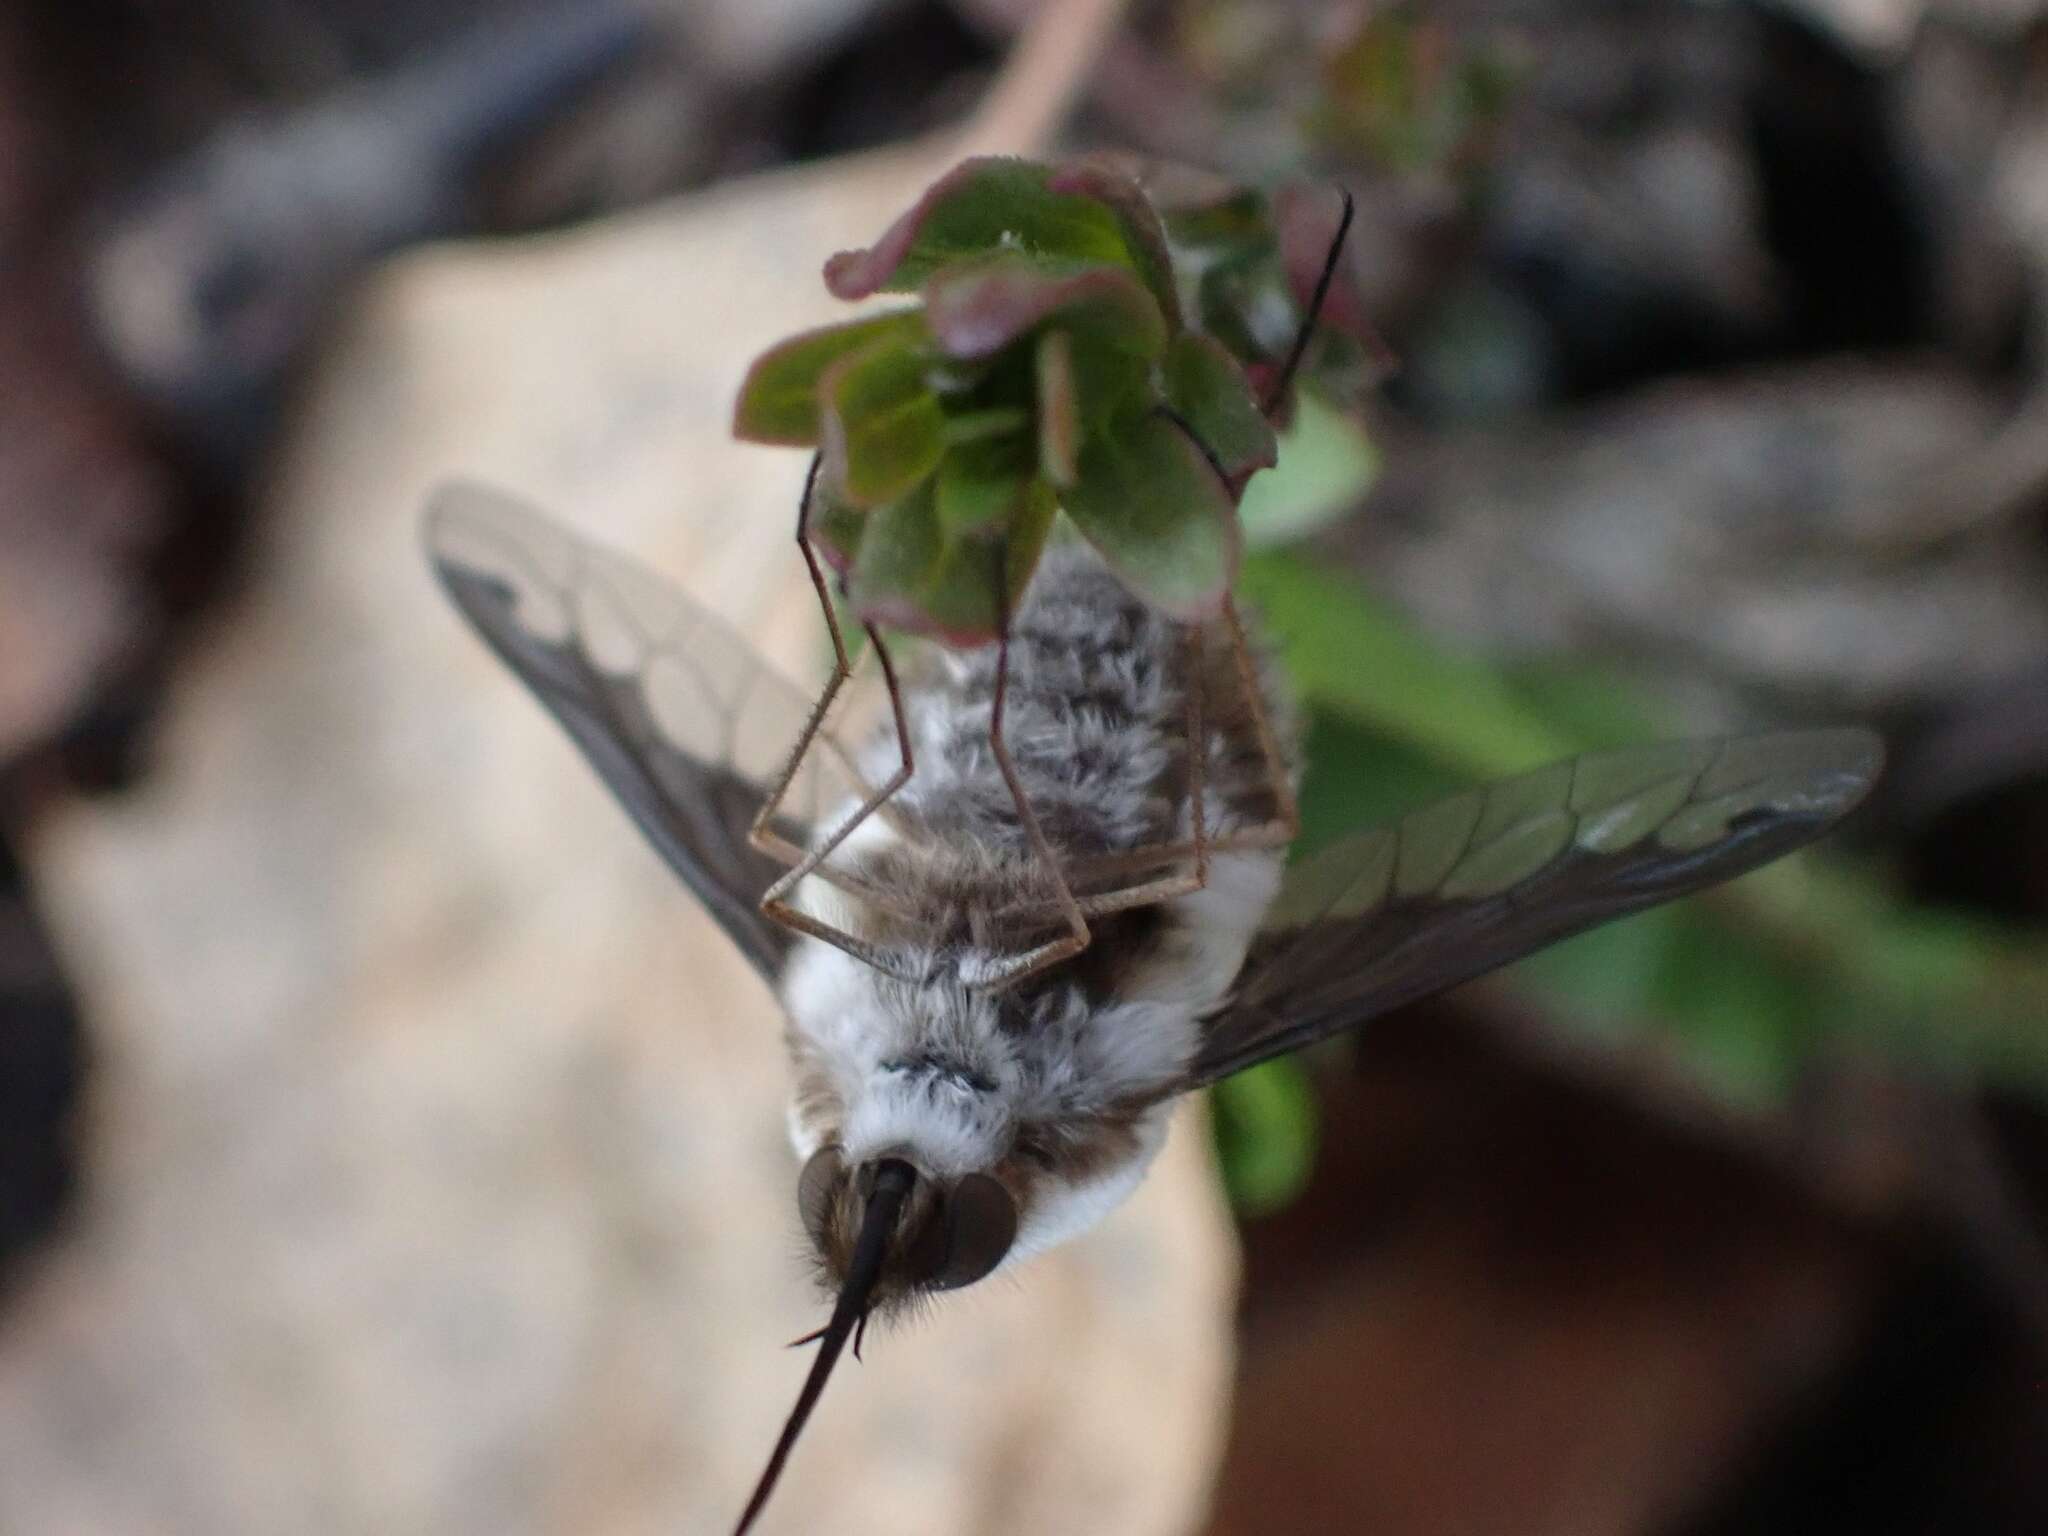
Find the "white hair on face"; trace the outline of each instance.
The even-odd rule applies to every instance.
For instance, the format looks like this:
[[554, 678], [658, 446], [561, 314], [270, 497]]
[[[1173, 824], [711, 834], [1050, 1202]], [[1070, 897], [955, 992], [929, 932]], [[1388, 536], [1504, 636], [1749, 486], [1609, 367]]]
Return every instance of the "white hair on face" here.
[[[898, 1148], [910, 1148], [928, 1172], [944, 1177], [989, 1168], [1007, 1151], [1023, 1076], [1015, 1046], [999, 1029], [994, 1002], [954, 983], [917, 984], [890, 978], [842, 950], [808, 939], [794, 951], [783, 989], [791, 1033], [801, 1053], [824, 1073], [834, 1093], [832, 1125], [849, 1161], [859, 1162]], [[792, 1136], [800, 1156], [815, 1151], [829, 1127], [803, 1115], [801, 1106], [792, 1109]], [[952, 1075], [909, 1070], [908, 1063], [944, 1061], [982, 1086], [972, 1087]]]

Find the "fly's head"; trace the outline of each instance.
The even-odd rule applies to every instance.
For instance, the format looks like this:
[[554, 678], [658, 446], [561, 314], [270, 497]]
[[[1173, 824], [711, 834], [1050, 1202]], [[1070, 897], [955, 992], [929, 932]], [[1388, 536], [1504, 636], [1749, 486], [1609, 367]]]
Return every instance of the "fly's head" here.
[[822, 943], [795, 957], [785, 991], [793, 1069], [792, 1138], [804, 1165], [797, 1204], [822, 1276], [835, 1294], [849, 1272], [875, 1168], [895, 1161], [913, 1174], [871, 1302], [877, 1311], [979, 1281], [1003, 1263], [1048, 1249], [1095, 1224], [1136, 1186], [1163, 1136], [1170, 1088], [1184, 1060], [1192, 1022], [1183, 1009], [1119, 996], [1083, 960], [1036, 984], [996, 993], [962, 983], [957, 968], [938, 963], [921, 982], [886, 976]]
[[986, 1276], [1010, 1253], [1028, 1190], [1009, 1164], [1025, 1085], [1006, 1001], [974, 993], [941, 974], [921, 983], [883, 975], [842, 953], [820, 944], [795, 960], [787, 993], [794, 1076], [791, 1128], [798, 1152], [806, 1158], [798, 1187], [798, 1210], [826, 1287], [837, 1294], [850, 1273], [877, 1172], [886, 1165], [901, 1165], [910, 1175], [870, 1297], [870, 1308], [885, 1313], [921, 1295], [958, 1288]]
[[[843, 1348], [858, 1341], [867, 1321], [983, 1279], [1012, 1259], [1046, 1248], [1093, 1225], [1137, 1185], [1163, 1134], [1169, 1098], [1153, 1061], [1183, 1060], [1184, 1046], [1159, 1051], [1160, 1021], [1106, 996], [1078, 971], [1057, 981], [999, 995], [964, 984], [958, 965], [935, 954], [920, 981], [888, 976], [831, 946], [813, 941], [794, 953], [783, 985], [797, 1089], [790, 1124], [803, 1164], [796, 1203], [833, 1306], [804, 1386], [740, 1522], [742, 1536], [764, 1505]], [[1124, 1095], [1135, 1074], [1147, 1080], [1146, 1092]]]
[[962, 1288], [991, 1274], [1010, 1253], [1020, 1224], [1018, 1199], [997, 1173], [978, 1171], [948, 1178], [919, 1172], [908, 1147], [859, 1162], [849, 1162], [841, 1146], [827, 1144], [808, 1158], [798, 1182], [798, 1210], [828, 1288], [836, 1296], [844, 1290], [855, 1268], [865, 1222], [884, 1169], [903, 1169], [905, 1190], [868, 1296], [869, 1312], [886, 1314], [932, 1294]]
[[991, 1022], [985, 1010], [962, 1013], [955, 991], [888, 978], [828, 945], [812, 944], [795, 955], [785, 986], [797, 1083], [790, 1128], [805, 1161], [798, 1183], [798, 1208], [832, 1304], [831, 1317], [814, 1336], [819, 1354], [738, 1528], [743, 1533], [761, 1509], [844, 1347], [858, 1341], [869, 1319], [986, 1277], [1011, 1253], [1019, 1226], [1018, 1196], [996, 1172], [1009, 1129], [1008, 1102], [986, 1070], [989, 1053], [961, 1057], [972, 1021]]

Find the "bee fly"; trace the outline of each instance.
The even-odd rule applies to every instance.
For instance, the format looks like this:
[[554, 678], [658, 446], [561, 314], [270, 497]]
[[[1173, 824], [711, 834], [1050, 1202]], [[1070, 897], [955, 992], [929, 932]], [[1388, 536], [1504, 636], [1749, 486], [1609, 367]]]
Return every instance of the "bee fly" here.
[[[471, 624], [558, 718], [652, 843], [781, 998], [795, 1083], [788, 1124], [800, 1160], [796, 1206], [834, 1300], [815, 1363], [738, 1529], [753, 1523], [841, 1351], [871, 1316], [974, 1282], [1086, 1230], [1131, 1193], [1159, 1146], [1180, 1095], [1497, 967], [1565, 936], [1745, 872], [1821, 835], [1865, 795], [1881, 766], [1878, 738], [1858, 728], [1759, 734], [1590, 754], [1452, 797], [1285, 867], [1285, 849], [1246, 847], [1214, 855], [1201, 889], [1097, 921], [1089, 949], [1001, 991], [973, 983], [1001, 947], [1024, 842], [986, 744], [996, 677], [986, 652], [934, 653], [902, 674], [903, 717], [918, 766], [900, 795], [904, 814], [938, 835], [901, 837], [878, 819], [840, 850], [872, 886], [928, 920], [913, 969], [889, 971], [765, 918], [759, 900], [783, 872], [747, 835], [808, 703], [718, 620], [649, 574], [494, 491], [459, 483], [437, 493], [426, 532], [437, 575]], [[1083, 545], [1054, 545], [1019, 604], [1010, 629], [1008, 741], [1054, 853], [1075, 862], [1158, 843], [1174, 831], [1169, 779], [1184, 738], [1183, 696], [1215, 655], [1130, 596]], [[1208, 815], [1221, 835], [1266, 811], [1250, 788], [1266, 774], [1247, 754], [1216, 753], [1208, 763]], [[874, 936], [902, 922], [842, 890], [818, 888], [838, 924]], [[1299, 767], [1291, 708], [1276, 676], [1256, 672], [1290, 778]], [[833, 806], [785, 803], [779, 833], [801, 847]], [[887, 728], [852, 754], [885, 778], [899, 746]]]
[[[899, 677], [880, 634], [867, 629], [890, 692], [891, 718], [849, 750], [821, 728], [848, 661], [808, 530], [809, 487], [797, 533], [839, 660], [823, 698], [809, 703], [721, 622], [648, 572], [491, 489], [455, 483], [436, 494], [425, 524], [437, 576], [481, 636], [553, 712], [652, 843], [780, 997], [792, 1069], [798, 1212], [834, 1304], [808, 1377], [736, 1529], [743, 1536], [762, 1509], [839, 1356], [872, 1317], [975, 1282], [1089, 1229], [1137, 1187], [1183, 1094], [1491, 970], [1560, 938], [1745, 872], [1822, 835], [1866, 795], [1882, 763], [1879, 739], [1860, 728], [1751, 735], [1587, 755], [1461, 794], [1285, 866], [1301, 760], [1293, 706], [1277, 674], [1253, 661], [1235, 608], [1193, 627], [1150, 610], [1081, 542], [1053, 542], [993, 647], [920, 651]], [[1311, 301], [1264, 405], [1271, 418], [1303, 359], [1354, 212], [1349, 194]], [[1104, 892], [1089, 877], [1161, 867], [1179, 872]], [[850, 770], [844, 795], [824, 787], [831, 758]]]

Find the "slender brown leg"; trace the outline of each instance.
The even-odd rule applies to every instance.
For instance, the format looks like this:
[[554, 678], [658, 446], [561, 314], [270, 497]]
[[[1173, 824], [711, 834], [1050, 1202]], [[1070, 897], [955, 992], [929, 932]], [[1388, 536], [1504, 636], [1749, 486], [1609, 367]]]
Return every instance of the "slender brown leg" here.
[[873, 626], [863, 626], [885, 676], [901, 761], [889, 780], [869, 794], [825, 841], [807, 850], [786, 841], [771, 826], [804, 759], [816, 741], [837, 694], [851, 674], [851, 661], [820, 562], [808, 538], [809, 515], [821, 456], [814, 456], [800, 506], [796, 538], [825, 620], [834, 653], [833, 671], [749, 831], [749, 843], [793, 866], [763, 893], [758, 908], [774, 921], [830, 943], [886, 970], [896, 969], [874, 945], [822, 922], [790, 904], [788, 897], [805, 877], [815, 872], [860, 824], [895, 794], [914, 772], [914, 758], [901, 691], [888, 649]]
[[915, 766], [904, 703], [891, 656], [879, 632], [869, 624], [864, 628], [884, 675], [900, 752], [899, 767], [883, 785], [873, 791], [829, 836], [810, 849], [763, 893], [759, 905], [763, 913], [781, 924], [829, 942], [885, 970], [898, 970], [874, 946], [855, 936], [821, 922], [789, 903], [789, 896], [803, 879], [817, 871], [846, 838], [911, 778]]
[[1343, 201], [1343, 210], [1338, 227], [1327, 251], [1323, 266], [1283, 368], [1275, 378], [1262, 404], [1262, 412], [1270, 418], [1280, 406], [1305, 356], [1333, 282], [1341, 252], [1355, 215], [1355, 200], [1348, 189], [1340, 189]]
[[[1141, 868], [1191, 854], [1194, 861], [1194, 878], [1169, 876], [1103, 895], [1082, 898], [1082, 909], [1091, 915], [1170, 898], [1206, 885], [1210, 852], [1268, 847], [1291, 842], [1300, 829], [1297, 797], [1270, 723], [1257, 673], [1233, 598], [1226, 597], [1223, 609], [1239, 683], [1267, 771], [1276, 813], [1268, 823], [1210, 840], [1206, 835], [1201, 770], [1206, 761], [1201, 708], [1206, 674], [1197, 629], [1187, 731], [1196, 772], [1190, 775], [1195, 815], [1190, 843], [1137, 850], [1076, 865], [1076, 874], [1083, 878], [1110, 873], [1119, 867]], [[1336, 274], [1339, 259], [1356, 211], [1351, 192], [1342, 189], [1343, 211], [1288, 356], [1261, 406], [1269, 418], [1281, 403], [1306, 354]], [[1234, 498], [1242, 491], [1187, 420], [1168, 405], [1156, 407], [1187, 435]]]
[[822, 567], [808, 537], [811, 503], [822, 459], [822, 453], [813, 455], [800, 502], [795, 541], [806, 566], [835, 654], [832, 672], [748, 831], [751, 845], [786, 863], [801, 863], [806, 853], [773, 830], [772, 821], [778, 815], [805, 757], [810, 750], [837, 695], [851, 673], [851, 663]]
[[1007, 549], [999, 545], [996, 569], [999, 593], [1006, 595], [999, 618], [998, 654], [990, 721], [990, 746], [1035, 857], [1042, 863], [1054, 885], [1054, 899], [1068, 930], [1065, 935], [994, 966], [981, 982], [992, 987], [1007, 986], [1082, 952], [1092, 937], [1081, 909], [1025, 793], [1003, 737], [1009, 674], [1009, 615], [1007, 609]]
[[1247, 707], [1267, 770], [1276, 810], [1275, 819], [1244, 834], [1236, 845], [1249, 848], [1281, 845], [1291, 842], [1299, 833], [1299, 805], [1289, 771], [1272, 730], [1252, 655], [1233, 599], [1226, 599], [1224, 615], [1232, 643], [1234, 660]]

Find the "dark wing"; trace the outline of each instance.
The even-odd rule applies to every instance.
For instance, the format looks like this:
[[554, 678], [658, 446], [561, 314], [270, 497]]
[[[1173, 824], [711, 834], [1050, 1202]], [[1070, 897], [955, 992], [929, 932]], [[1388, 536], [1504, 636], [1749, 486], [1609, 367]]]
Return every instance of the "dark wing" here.
[[[808, 701], [727, 626], [638, 565], [589, 544], [509, 496], [475, 484], [455, 483], [436, 491], [425, 514], [425, 539], [435, 572], [458, 607], [502, 659], [556, 716], [651, 842], [766, 978], [775, 980], [792, 936], [758, 912], [757, 899], [782, 868], [747, 842], [748, 829], [808, 714]], [[793, 787], [779, 831], [801, 846], [818, 814], [819, 774], [807, 770]]]
[[1343, 839], [1289, 870], [1245, 963], [1234, 996], [1211, 1022], [1190, 1073], [1190, 1086], [1207, 1083], [1487, 972], [1579, 931], [1745, 873], [1823, 834], [1862, 799], [1882, 766], [1882, 743], [1863, 729], [1742, 736], [1589, 754], [1449, 798], [1394, 823]]

